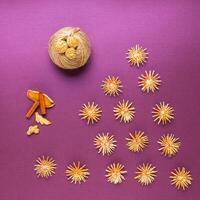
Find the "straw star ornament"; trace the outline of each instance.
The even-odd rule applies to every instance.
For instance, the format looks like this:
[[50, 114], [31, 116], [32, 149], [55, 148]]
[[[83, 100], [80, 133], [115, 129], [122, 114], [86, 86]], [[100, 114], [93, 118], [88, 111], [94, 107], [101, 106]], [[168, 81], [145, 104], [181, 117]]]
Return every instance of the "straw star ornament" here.
[[133, 152], [138, 152], [143, 151], [146, 146], [147, 146], [149, 142], [148, 137], [143, 133], [145, 132], [140, 131], [136, 131], [132, 134], [133, 133], [128, 134], [131, 136], [125, 139], [128, 141], [127, 144], [129, 150]]
[[108, 155], [112, 154], [116, 147], [117, 147], [116, 142], [117, 142], [114, 138], [114, 136], [109, 134], [108, 132], [107, 134], [101, 133], [103, 134], [99, 134], [95, 137], [94, 142], [95, 147], [98, 151], [98, 153], [101, 153], [103, 155]]
[[79, 114], [81, 117], [81, 119], [87, 120], [88, 125], [89, 124], [93, 124], [94, 122], [98, 122], [100, 119], [102, 111], [100, 107], [96, 104], [93, 101], [92, 103], [88, 102], [87, 104], [83, 104], [81, 111], [80, 109], [80, 114]]
[[148, 57], [147, 49], [142, 47], [143, 46], [136, 45], [136, 46], [129, 49], [127, 55], [128, 62], [132, 65], [134, 65], [138, 67], [141, 65], [143, 65], [146, 61]]
[[103, 84], [101, 85], [102, 89], [103, 90], [105, 95], [114, 96], [118, 96], [122, 91], [122, 85], [120, 80], [119, 77], [111, 76], [113, 77], [108, 76], [104, 81], [102, 81]]
[[183, 189], [183, 190], [187, 189], [192, 182], [192, 177], [190, 171], [188, 171], [183, 167], [181, 168], [179, 167], [175, 169], [171, 172], [170, 180], [171, 178], [171, 183], [173, 186], [174, 184], [177, 189]]
[[139, 79], [138, 83], [141, 88], [142, 91], [149, 93], [149, 92], [153, 92], [159, 89], [159, 88], [161, 81], [159, 74], [155, 74], [155, 71], [148, 71], [150, 72], [145, 71], [145, 74], [143, 74], [137, 79]]
[[154, 107], [152, 112], [155, 123], [156, 121], [158, 124], [163, 123], [161, 124], [165, 125], [170, 122], [171, 122], [172, 119], [174, 119], [174, 109], [170, 106], [164, 102], [160, 102], [160, 103], [155, 105], [155, 107]]
[[81, 184], [81, 183], [86, 181], [87, 180], [89, 175], [90, 175], [89, 171], [86, 167], [86, 165], [81, 165], [80, 162], [75, 163], [74, 161], [73, 164], [68, 166], [66, 170], [66, 175], [68, 179], [72, 183], [76, 184], [77, 183]]
[[107, 178], [108, 182], [115, 184], [119, 184], [120, 183], [124, 180], [125, 180], [124, 175], [125, 174], [128, 172], [124, 170], [124, 165], [123, 165], [119, 163], [115, 164], [117, 163], [112, 163], [114, 164], [109, 165], [106, 170], [106, 175], [105, 175]]
[[45, 156], [39, 157], [36, 161], [37, 165], [36, 163], [34, 171], [35, 169], [36, 173], [36, 174], [38, 177], [47, 178], [51, 176], [56, 173], [55, 172], [56, 166], [55, 161], [54, 159], [49, 157], [49, 156], [46, 157]]
[[156, 170], [155, 166], [151, 166], [153, 165], [148, 163], [143, 163], [143, 164], [138, 166], [137, 169], [136, 174], [138, 174], [134, 177], [141, 185], [145, 185], [146, 186], [152, 183], [154, 180], [156, 176], [157, 171]]
[[172, 134], [166, 134], [168, 135], [163, 135], [159, 140], [158, 142], [160, 145], [159, 151], [166, 156], [170, 157], [176, 154], [178, 151], [180, 147], [181, 143], [179, 142], [179, 138], [177, 138]]
[[114, 107], [114, 115], [116, 119], [120, 119], [120, 123], [121, 122], [127, 123], [133, 120], [135, 116], [135, 109], [133, 105], [132, 105], [133, 103], [128, 101], [127, 99], [127, 101], [123, 100], [123, 101], [118, 103], [116, 107]]

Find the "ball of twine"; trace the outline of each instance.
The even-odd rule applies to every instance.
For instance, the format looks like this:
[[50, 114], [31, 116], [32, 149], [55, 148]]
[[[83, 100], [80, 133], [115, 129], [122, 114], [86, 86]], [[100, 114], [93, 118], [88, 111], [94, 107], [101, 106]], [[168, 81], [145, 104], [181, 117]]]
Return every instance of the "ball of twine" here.
[[52, 35], [49, 41], [48, 45], [48, 49], [49, 55], [54, 64], [55, 64], [61, 68], [66, 69], [76, 69], [85, 65], [87, 61], [89, 58], [91, 52], [89, 39], [88, 38], [86, 34], [79, 29], [81, 28], [68, 27], [64, 27]]

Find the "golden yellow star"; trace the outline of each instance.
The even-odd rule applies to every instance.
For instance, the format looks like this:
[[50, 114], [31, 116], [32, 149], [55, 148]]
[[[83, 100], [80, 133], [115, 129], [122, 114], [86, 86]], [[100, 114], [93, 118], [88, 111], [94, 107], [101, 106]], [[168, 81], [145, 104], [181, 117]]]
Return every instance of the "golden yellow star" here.
[[114, 107], [114, 115], [116, 119], [120, 119], [120, 121], [122, 121], [126, 123], [132, 121], [134, 119], [135, 115], [135, 109], [132, 105], [133, 103], [131, 102], [130, 104], [129, 101], [127, 101], [123, 100], [123, 101], [118, 103], [116, 107]]
[[136, 46], [129, 49], [127, 55], [128, 62], [132, 65], [136, 65], [138, 68], [141, 64], [142, 66], [146, 61], [148, 57], [148, 53], [146, 51], [147, 49], [146, 48], [142, 48], [142, 46], [136, 45]]
[[145, 164], [144, 162], [143, 164], [138, 166], [137, 169], [138, 171], [136, 172], [137, 176], [133, 177], [137, 180], [138, 180], [139, 183], [146, 186], [147, 185], [151, 184], [154, 180], [156, 176], [157, 171], [154, 169], [157, 169], [153, 166], [152, 165], [152, 164], [147, 163]]
[[111, 76], [113, 77], [108, 76], [104, 81], [102, 81], [103, 84], [101, 86], [106, 96], [107, 95], [111, 96], [115, 96], [118, 95], [116, 96], [120, 95], [118, 94], [122, 92], [121, 87], [122, 89], [122, 85], [120, 80], [119, 77], [117, 77]]
[[177, 138], [172, 134], [166, 134], [168, 135], [163, 135], [159, 141], [157, 142], [159, 143], [161, 147], [160, 146], [159, 151], [161, 151], [165, 156], [169, 156], [170, 157], [176, 154], [178, 151], [180, 147], [181, 143], [179, 142], [179, 138]]
[[102, 111], [100, 107], [96, 104], [93, 101], [92, 103], [88, 102], [88, 103], [83, 105], [79, 115], [81, 116], [81, 119], [86, 119], [88, 124], [92, 123], [93, 124], [94, 122], [98, 122], [100, 118]]
[[113, 163], [114, 164], [109, 165], [106, 170], [106, 172], [107, 172], [105, 176], [107, 177], [108, 182], [115, 184], [121, 183], [124, 179], [125, 180], [123, 173], [124, 174], [128, 172], [124, 170], [123, 171], [124, 167], [122, 164], [118, 163], [117, 164]]
[[145, 71], [145, 74], [142, 74], [139, 78], [139, 79], [138, 83], [142, 90], [143, 91], [148, 93], [151, 92], [155, 92], [153, 91], [158, 90], [161, 82], [159, 74], [155, 74], [155, 71], [148, 71], [150, 72]]
[[39, 177], [48, 178], [48, 177], [53, 175], [54, 174], [55, 174], [56, 165], [54, 160], [48, 156], [47, 157], [43, 156], [41, 157], [39, 157], [36, 161], [37, 165], [36, 163], [34, 170], [36, 171], [36, 175]]
[[143, 150], [148, 144], [149, 143], [148, 138], [145, 134], [144, 136], [144, 132], [140, 131], [135, 131], [132, 135], [130, 132], [129, 136], [130, 134], [130, 137], [125, 139], [128, 141], [127, 144], [129, 150], [133, 152], [138, 152], [143, 151]]
[[87, 165], [81, 165], [80, 162], [75, 163], [74, 161], [73, 164], [68, 166], [66, 170], [66, 175], [69, 181], [70, 179], [71, 183], [79, 183], [79, 184], [86, 181], [89, 175], [90, 175], [89, 171], [85, 166]]
[[98, 148], [98, 153], [102, 153], [104, 155], [110, 155], [115, 149], [117, 145], [116, 144], [117, 141], [115, 140], [113, 135], [110, 135], [108, 132], [106, 135], [103, 133], [98, 135], [97, 135], [94, 140], [94, 144], [96, 148], [97, 150]]
[[171, 172], [171, 177], [170, 175], [171, 183], [173, 186], [174, 184], [177, 189], [182, 189], [184, 190], [189, 187], [190, 184], [191, 186], [192, 181], [192, 177], [189, 170], [188, 172], [183, 166], [182, 168], [178, 167], [179, 168], [173, 169], [175, 170]]
[[152, 113], [153, 115], [154, 121], [158, 123], [159, 125], [162, 121], [163, 126], [164, 125], [169, 122], [173, 119], [174, 119], [174, 109], [164, 102], [160, 102], [159, 106], [157, 103], [153, 109]]

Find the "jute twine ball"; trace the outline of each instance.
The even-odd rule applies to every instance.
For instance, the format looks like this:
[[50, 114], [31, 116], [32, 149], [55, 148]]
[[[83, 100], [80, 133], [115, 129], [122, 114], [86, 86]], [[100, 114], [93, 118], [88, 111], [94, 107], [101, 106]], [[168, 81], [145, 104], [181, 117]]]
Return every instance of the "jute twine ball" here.
[[64, 27], [52, 35], [49, 41], [48, 45], [48, 49], [49, 55], [54, 64], [55, 64], [61, 68], [66, 69], [76, 69], [81, 67], [85, 65], [91, 53], [90, 44], [89, 40], [86, 34], [79, 29], [81, 28], [73, 27]]

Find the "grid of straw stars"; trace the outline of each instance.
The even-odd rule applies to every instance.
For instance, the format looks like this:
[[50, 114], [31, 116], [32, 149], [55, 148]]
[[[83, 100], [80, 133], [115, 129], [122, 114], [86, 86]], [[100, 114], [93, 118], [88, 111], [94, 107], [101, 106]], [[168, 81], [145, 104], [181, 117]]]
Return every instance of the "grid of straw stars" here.
[[[103, 156], [109, 156], [116, 150], [117, 142], [114, 135], [110, 133], [99, 133], [94, 139], [94, 145], [98, 152]], [[161, 81], [160, 75], [153, 70], [147, 71], [138, 77], [138, 85], [144, 93], [153, 93], [160, 89]], [[136, 168], [134, 179], [138, 181], [142, 186], [146, 186], [152, 184], [157, 176], [157, 168], [152, 163], [146, 162], [147, 163], [142, 163]], [[78, 161], [68, 165], [65, 172], [68, 180], [72, 183], [83, 183], [89, 178], [90, 172], [86, 165]], [[161, 101], [152, 108], [152, 117], [155, 123], [165, 125], [171, 122], [174, 118], [174, 109], [168, 103]], [[161, 136], [158, 142], [160, 151], [162, 155], [170, 157], [174, 156], [179, 151], [181, 144], [178, 138], [173, 133], [169, 133]], [[128, 123], [134, 120], [136, 112], [133, 102], [122, 99], [113, 109], [114, 117], [122, 123]], [[128, 151], [135, 153], [140, 153], [149, 145], [149, 139], [145, 132], [140, 130], [135, 130], [126, 137]], [[179, 189], [185, 190], [191, 185], [192, 179], [191, 173], [184, 167], [178, 167], [172, 171], [169, 177], [172, 185]], [[38, 177], [47, 178], [55, 174], [56, 167], [55, 160], [47, 156], [42, 156], [36, 160], [35, 170]], [[99, 105], [94, 102], [86, 102], [82, 107], [79, 114], [82, 119], [87, 121], [87, 124], [91, 124], [96, 123], [100, 120], [102, 109]], [[123, 87], [120, 78], [115, 76], [107, 76], [102, 82], [101, 88], [106, 96], [118, 97], [123, 91]], [[105, 176], [108, 182], [114, 184], [122, 183], [125, 179], [125, 175], [127, 172], [124, 165], [120, 163], [111, 163], [105, 170]], [[139, 67], [146, 63], [148, 56], [147, 49], [139, 45], [137, 45], [128, 50], [127, 55], [128, 62], [133, 66]]]

